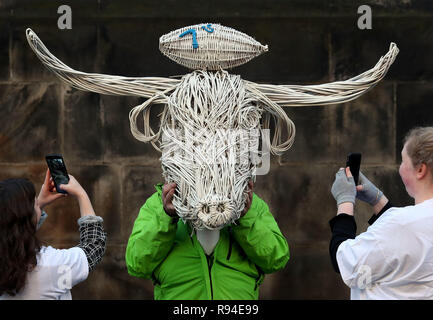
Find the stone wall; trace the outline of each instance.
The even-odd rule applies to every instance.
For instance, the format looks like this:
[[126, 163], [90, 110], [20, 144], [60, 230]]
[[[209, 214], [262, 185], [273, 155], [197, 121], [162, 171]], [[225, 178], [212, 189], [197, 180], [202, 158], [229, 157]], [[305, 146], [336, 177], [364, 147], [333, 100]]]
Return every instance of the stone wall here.
[[[144, 99], [129, 97], [113, 97], [78, 91], [63, 84], [43, 67], [28, 46], [25, 37], [25, 29], [30, 26], [58, 58], [76, 70], [130, 76], [168, 76], [186, 74], [188, 70], [167, 59], [158, 51], [158, 40], [161, 35], [180, 27], [203, 22], [217, 22], [244, 32], [269, 45], [269, 52], [232, 71], [250, 81], [280, 84], [316, 84], [346, 79], [373, 67], [381, 56], [387, 52], [390, 42], [396, 42], [401, 51], [385, 80], [359, 99], [342, 105], [285, 109], [297, 126], [297, 134], [294, 147], [280, 157], [273, 157], [270, 173], [257, 179], [255, 192], [267, 202], [290, 246], [291, 258], [284, 269], [266, 277], [259, 296], [264, 299], [349, 299], [349, 290], [331, 267], [328, 251], [330, 233], [328, 222], [336, 213], [335, 203], [330, 191], [335, 172], [344, 164], [347, 152], [358, 151], [363, 153], [362, 170], [398, 205], [412, 204], [398, 175], [402, 137], [413, 126], [432, 125], [433, 73], [433, 3], [429, 1], [404, 0], [346, 1], [281, 0], [267, 1], [254, 0], [191, 2], [169, 1], [111, 1], [107, 0], [41, 1], [0, 0], [0, 179], [11, 177], [28, 177], [40, 189], [46, 168], [44, 154], [56, 152], [63, 153], [69, 172], [80, 181], [92, 199], [96, 212], [104, 218], [109, 238], [106, 254], [102, 262], [86, 281], [73, 289], [75, 299], [153, 299], [152, 281], [133, 278], [127, 274], [124, 258], [125, 247], [139, 208], [155, 190], [153, 185], [162, 180], [158, 153], [149, 145], [135, 140], [130, 133], [128, 111]], [[79, 216], [78, 204], [68, 197], [58, 201], [47, 209], [50, 217], [39, 232], [46, 243], [61, 248], [73, 246], [78, 240], [77, 220]], [[370, 5], [373, 13], [373, 30], [357, 29], [357, 7], [362, 4]], [[72, 7], [73, 30], [59, 30], [57, 9], [63, 3]], [[371, 210], [360, 202], [356, 207], [358, 232], [365, 230]]]

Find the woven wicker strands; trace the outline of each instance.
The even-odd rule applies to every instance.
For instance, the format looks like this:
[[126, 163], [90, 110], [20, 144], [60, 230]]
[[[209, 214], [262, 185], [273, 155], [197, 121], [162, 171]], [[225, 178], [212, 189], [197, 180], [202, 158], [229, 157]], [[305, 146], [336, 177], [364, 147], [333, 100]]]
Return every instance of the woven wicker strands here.
[[254, 98], [245, 90], [244, 82], [239, 76], [231, 75], [225, 71], [213, 72], [195, 71], [183, 77], [180, 84], [168, 99], [168, 108], [165, 119], [161, 123], [162, 129], [161, 160], [165, 181], [177, 183], [179, 193], [174, 195], [173, 203], [179, 216], [198, 230], [204, 229], [217, 230], [238, 219], [245, 205], [248, 180], [255, 179], [256, 164], [251, 159], [250, 155], [259, 153], [260, 122], [262, 110]]
[[[158, 151], [162, 152], [161, 161], [165, 181], [177, 183], [177, 189], [173, 201], [177, 214], [197, 230], [217, 230], [237, 220], [244, 207], [247, 194], [246, 188], [249, 180], [255, 181], [258, 163], [252, 155], [262, 155], [258, 148], [261, 137], [262, 144], [268, 145], [272, 154], [280, 155], [292, 146], [295, 136], [295, 127], [283, 107], [313, 106], [342, 103], [355, 99], [372, 88], [383, 79], [400, 50], [392, 42], [389, 50], [372, 69], [348, 80], [316, 85], [281, 85], [259, 84], [244, 80], [223, 70], [244, 63], [268, 49], [250, 37], [233, 29], [214, 24], [201, 24], [180, 29], [161, 37], [160, 46], [162, 52], [175, 61], [195, 70], [179, 79], [142, 77], [136, 78], [99, 74], [92, 74], [74, 70], [52, 55], [33, 31], [27, 28], [27, 39], [32, 49], [45, 66], [66, 83], [76, 88], [103, 94], [141, 96], [149, 99], [130, 110], [129, 117], [132, 136], [143, 142], [150, 142]], [[150, 109], [154, 105], [162, 106], [158, 130], [153, 130], [150, 121]], [[270, 142], [263, 138], [272, 126], [270, 121], [274, 121], [274, 134]], [[140, 118], [144, 126], [140, 132], [137, 122]]]
[[[110, 75], [93, 73], [87, 73], [75, 70], [66, 65], [53, 55], [49, 51], [35, 33], [29, 27], [26, 31], [27, 40], [31, 48], [44, 65], [66, 83], [77, 89], [110, 95], [122, 95], [146, 97], [148, 98], [152, 96], [175, 86], [180, 82], [176, 79], [153, 77], [127, 77]], [[158, 99], [154, 99], [154, 103], [161, 102]]]
[[247, 82], [247, 88], [252, 91], [260, 92], [274, 102], [283, 107], [313, 106], [334, 104], [347, 102], [357, 98], [373, 87], [384, 78], [399, 52], [399, 50], [395, 43], [391, 43], [388, 51], [385, 56], [382, 56], [375, 66], [371, 69], [359, 75], [347, 80], [317, 85], [275, 85], [259, 84], [251, 82]]
[[178, 29], [160, 37], [160, 48], [161, 52], [172, 60], [188, 68], [195, 70], [199, 69], [212, 70], [229, 69], [243, 64], [264, 52], [268, 51], [268, 47], [261, 44], [249, 36], [234, 29], [217, 24], [211, 24], [207, 23], [190, 26]]

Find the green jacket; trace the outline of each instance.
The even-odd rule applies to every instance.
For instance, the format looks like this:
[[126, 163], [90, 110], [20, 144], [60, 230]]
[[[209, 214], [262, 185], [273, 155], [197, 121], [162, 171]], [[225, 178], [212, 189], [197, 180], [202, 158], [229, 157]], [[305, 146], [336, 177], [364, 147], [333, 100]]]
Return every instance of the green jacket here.
[[263, 281], [265, 273], [272, 273], [284, 267], [289, 259], [289, 248], [286, 240], [264, 201], [254, 194], [250, 208], [246, 214], [238, 220], [237, 225], [233, 225], [223, 228], [220, 232], [220, 238], [211, 257], [206, 256], [192, 229], [189, 225], [168, 216], [163, 209], [162, 196], [162, 182], [154, 186], [157, 191], [143, 205], [135, 222], [126, 249], [126, 263], [129, 274], [141, 278], [152, 279], [154, 284], [154, 299], [158, 299], [209, 300], [207, 299], [225, 300], [258, 299], [259, 293], [259, 286]]

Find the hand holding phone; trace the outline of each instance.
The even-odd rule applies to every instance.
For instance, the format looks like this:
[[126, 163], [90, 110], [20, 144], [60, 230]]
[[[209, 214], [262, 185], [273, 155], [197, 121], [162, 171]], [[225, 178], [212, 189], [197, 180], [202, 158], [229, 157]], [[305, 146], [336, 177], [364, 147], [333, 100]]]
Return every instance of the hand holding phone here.
[[59, 193], [55, 193], [53, 192], [55, 187], [54, 182], [53, 180], [50, 180], [50, 173], [48, 168], [46, 171], [44, 182], [39, 193], [38, 198], [38, 204], [39, 206], [42, 210], [48, 205], [54, 201], [61, 197], [65, 197], [67, 195], [65, 194]]
[[349, 167], [352, 175], [354, 179], [355, 183], [355, 185], [358, 185], [359, 179], [359, 175], [361, 159], [361, 153], [350, 153], [347, 157], [346, 167]]
[[55, 185], [55, 187], [58, 193], [67, 194], [69, 194], [67, 192], [59, 188], [60, 184], [68, 184], [69, 180], [69, 176], [66, 169], [65, 163], [62, 156], [59, 154], [51, 154], [46, 156], [46, 160], [50, 173]]

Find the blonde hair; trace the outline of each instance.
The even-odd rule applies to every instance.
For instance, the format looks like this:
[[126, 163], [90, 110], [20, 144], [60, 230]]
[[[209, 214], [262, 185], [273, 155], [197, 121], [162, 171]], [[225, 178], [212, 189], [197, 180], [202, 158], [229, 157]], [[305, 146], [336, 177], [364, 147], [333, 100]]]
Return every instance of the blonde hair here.
[[431, 172], [433, 172], [433, 127], [417, 127], [410, 130], [406, 135], [404, 139], [404, 143], [406, 146], [406, 150], [408, 155], [412, 161], [414, 167], [419, 165], [423, 163], [427, 165]]

